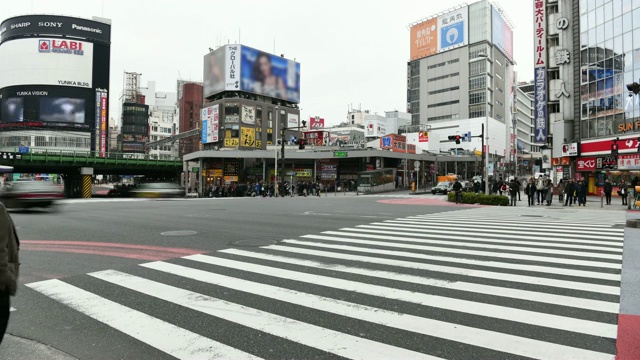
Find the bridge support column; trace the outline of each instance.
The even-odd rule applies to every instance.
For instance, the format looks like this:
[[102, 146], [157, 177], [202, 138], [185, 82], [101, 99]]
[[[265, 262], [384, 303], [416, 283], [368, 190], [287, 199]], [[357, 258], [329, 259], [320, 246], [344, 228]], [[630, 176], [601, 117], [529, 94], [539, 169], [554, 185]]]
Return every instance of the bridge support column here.
[[82, 198], [91, 198], [92, 194], [92, 182], [93, 168], [89, 168], [83, 167], [84, 168], [80, 168], [80, 173], [82, 178], [81, 189], [81, 194]]

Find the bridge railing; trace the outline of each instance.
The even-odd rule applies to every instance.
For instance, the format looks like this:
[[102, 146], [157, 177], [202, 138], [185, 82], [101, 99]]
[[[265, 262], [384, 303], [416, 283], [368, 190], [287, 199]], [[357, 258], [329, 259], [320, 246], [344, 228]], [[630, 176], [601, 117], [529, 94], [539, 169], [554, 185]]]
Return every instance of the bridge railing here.
[[72, 158], [73, 160], [99, 162], [120, 163], [119, 159], [124, 163], [136, 163], [142, 161], [147, 163], [152, 162], [160, 163], [175, 162], [179, 162], [183, 161], [178, 157], [168, 158], [156, 158], [148, 154], [136, 154], [126, 153], [108, 152], [101, 156], [99, 152], [93, 151], [78, 151], [60, 150], [38, 149], [30, 148], [29, 152], [20, 154], [23, 160], [31, 160], [40, 159], [44, 156], [45, 160], [58, 161], [68, 160], [68, 158]]

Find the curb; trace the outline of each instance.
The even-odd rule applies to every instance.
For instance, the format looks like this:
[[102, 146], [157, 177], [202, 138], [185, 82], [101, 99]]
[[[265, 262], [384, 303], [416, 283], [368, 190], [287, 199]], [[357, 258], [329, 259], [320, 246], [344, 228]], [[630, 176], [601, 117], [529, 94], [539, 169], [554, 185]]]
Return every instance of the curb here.
[[26, 359], [33, 360], [78, 360], [78, 359], [68, 354], [49, 346], [29, 339], [11, 335], [7, 333], [4, 337], [2, 344], [0, 347], [0, 358], [4, 360], [22, 360]]
[[632, 212], [627, 212], [627, 224], [633, 224], [634, 227], [627, 226], [624, 232], [623, 257], [620, 292], [620, 311], [618, 317], [618, 329], [616, 346], [617, 348], [616, 360], [637, 360], [640, 352], [640, 262], [637, 261], [640, 256], [640, 213]]

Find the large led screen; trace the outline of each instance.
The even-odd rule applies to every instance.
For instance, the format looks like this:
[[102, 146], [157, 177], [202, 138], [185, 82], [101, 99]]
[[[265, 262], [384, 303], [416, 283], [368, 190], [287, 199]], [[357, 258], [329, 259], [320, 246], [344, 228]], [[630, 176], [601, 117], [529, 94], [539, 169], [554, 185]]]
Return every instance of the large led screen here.
[[57, 38], [25, 38], [6, 41], [0, 45], [0, 89], [11, 86], [28, 85], [50, 85], [92, 88], [93, 62], [93, 44], [88, 42]]
[[513, 31], [503, 18], [496, 8], [492, 6], [492, 41], [496, 47], [498, 47], [509, 59], [513, 59]]
[[240, 45], [226, 45], [204, 56], [203, 83], [203, 97], [209, 97], [223, 91], [243, 91], [285, 100], [296, 103], [300, 102], [300, 64], [285, 58]]
[[40, 100], [40, 121], [54, 123], [63, 123], [84, 124], [85, 120], [85, 100], [83, 99], [68, 98], [62, 97], [42, 97]]
[[4, 122], [22, 122], [24, 119], [24, 102], [23, 98], [5, 98], [0, 100], [0, 118]]

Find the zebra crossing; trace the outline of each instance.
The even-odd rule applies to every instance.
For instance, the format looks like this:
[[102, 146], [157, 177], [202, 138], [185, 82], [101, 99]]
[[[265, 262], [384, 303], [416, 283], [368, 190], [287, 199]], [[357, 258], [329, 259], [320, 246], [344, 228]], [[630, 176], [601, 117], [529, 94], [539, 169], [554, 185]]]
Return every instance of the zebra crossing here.
[[[215, 359], [340, 357], [354, 359], [611, 359], [615, 357], [623, 244], [623, 233], [624, 213], [584, 210], [575, 213], [549, 209], [542, 214], [535, 209], [475, 208], [382, 221], [292, 238], [257, 248], [226, 248], [210, 254], [199, 254], [171, 260], [146, 263], [124, 270], [106, 270], [83, 275], [81, 279], [56, 279], [33, 283], [26, 286], [100, 323], [105, 324], [171, 356], [183, 359]], [[148, 303], [197, 317], [197, 323], [177, 322], [172, 312], [160, 314], [135, 304], [136, 297], [144, 297]], [[210, 329], [222, 324], [249, 340], [241, 344]]]

